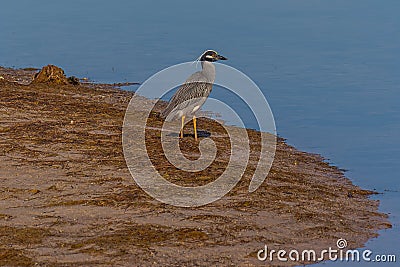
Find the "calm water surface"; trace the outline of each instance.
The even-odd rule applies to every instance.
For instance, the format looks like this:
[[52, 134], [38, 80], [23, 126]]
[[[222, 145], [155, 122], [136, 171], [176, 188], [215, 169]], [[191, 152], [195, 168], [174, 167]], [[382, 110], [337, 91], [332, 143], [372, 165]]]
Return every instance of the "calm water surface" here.
[[[377, 253], [395, 253], [400, 262], [399, 222], [400, 208], [399, 178], [400, 168], [400, 105], [400, 0], [373, 1], [369, 0], [349, 1], [345, 0], [325, 1], [306, 0], [248, 1], [230, 1], [227, 5], [213, 1], [98, 1], [3, 1], [0, 11], [0, 65], [11, 67], [40, 67], [51, 63], [63, 67], [69, 75], [87, 77], [99, 82], [143, 81], [156, 72], [170, 65], [193, 60], [205, 49], [212, 48], [229, 58], [228, 64], [248, 74], [262, 89], [270, 104], [275, 116], [278, 133], [299, 149], [323, 154], [331, 163], [348, 170], [347, 175], [359, 186], [381, 192], [376, 198], [381, 201], [380, 210], [389, 214], [394, 229], [381, 231], [379, 237], [368, 242], [365, 246]], [[225, 90], [213, 90], [213, 96], [217, 98], [225, 97]], [[323, 263], [319, 265], [340, 266], [345, 263]], [[250, 119], [245, 125], [256, 128], [254, 122]], [[348, 262], [346, 266], [358, 265]], [[244, 108], [237, 102], [238, 109]]]

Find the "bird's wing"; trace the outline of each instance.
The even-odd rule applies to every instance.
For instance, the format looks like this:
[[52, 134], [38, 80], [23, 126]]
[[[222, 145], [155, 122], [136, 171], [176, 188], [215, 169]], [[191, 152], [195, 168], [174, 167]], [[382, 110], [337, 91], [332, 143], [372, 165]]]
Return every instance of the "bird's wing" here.
[[162, 117], [167, 117], [170, 112], [179, 105], [187, 101], [189, 105], [189, 100], [197, 98], [206, 97], [210, 94], [212, 87], [212, 83], [208, 82], [206, 77], [199, 72], [196, 72], [189, 77], [185, 82], [176, 92], [171, 99], [169, 104], [166, 109], [162, 113]]

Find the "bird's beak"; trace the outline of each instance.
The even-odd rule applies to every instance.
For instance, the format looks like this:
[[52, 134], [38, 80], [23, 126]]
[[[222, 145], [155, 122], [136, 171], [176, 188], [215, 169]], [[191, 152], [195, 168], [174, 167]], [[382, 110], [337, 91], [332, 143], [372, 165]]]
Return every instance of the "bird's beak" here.
[[227, 58], [221, 55], [217, 55], [217, 60], [227, 60]]

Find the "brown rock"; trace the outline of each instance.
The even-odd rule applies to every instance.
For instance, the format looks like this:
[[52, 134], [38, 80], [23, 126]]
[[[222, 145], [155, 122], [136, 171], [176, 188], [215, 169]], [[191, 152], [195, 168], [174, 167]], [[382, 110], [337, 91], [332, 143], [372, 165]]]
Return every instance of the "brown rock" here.
[[54, 65], [47, 65], [41, 69], [39, 73], [36, 74], [34, 79], [31, 83], [38, 83], [57, 84], [68, 84], [68, 82], [67, 78], [64, 73], [64, 70]]

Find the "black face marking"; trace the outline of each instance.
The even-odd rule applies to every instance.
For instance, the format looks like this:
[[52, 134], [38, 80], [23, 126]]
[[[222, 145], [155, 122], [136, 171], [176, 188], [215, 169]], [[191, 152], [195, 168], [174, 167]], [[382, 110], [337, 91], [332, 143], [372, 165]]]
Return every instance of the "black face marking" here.
[[209, 50], [207, 51], [201, 56], [200, 61], [205, 61], [214, 62], [218, 60], [217, 58], [217, 54], [216, 52], [212, 50]]

